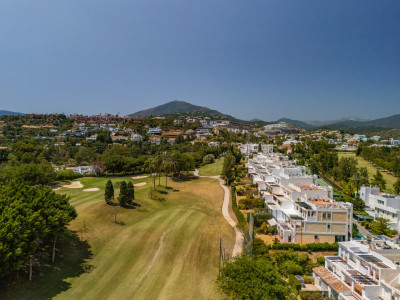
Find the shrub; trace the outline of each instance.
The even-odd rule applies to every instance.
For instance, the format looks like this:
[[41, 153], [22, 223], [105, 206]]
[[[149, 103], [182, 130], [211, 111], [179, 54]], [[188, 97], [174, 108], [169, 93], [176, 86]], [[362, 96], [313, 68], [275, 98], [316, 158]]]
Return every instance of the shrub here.
[[205, 156], [204, 155], [203, 161], [203, 165], [205, 165], [210, 164], [215, 162], [215, 156], [213, 154], [209, 154]]
[[286, 261], [283, 265], [283, 269], [285, 274], [300, 275], [304, 274], [304, 269], [299, 265], [293, 261]]
[[231, 194], [232, 204], [232, 208], [237, 218], [239, 223], [244, 222], [245, 224], [245, 218], [242, 212], [238, 209], [237, 205], [235, 192], [235, 188], [234, 184], [232, 185], [231, 186]]
[[254, 226], [259, 227], [265, 222], [266, 222], [274, 217], [273, 216], [271, 213], [266, 212], [262, 212], [254, 214]]
[[317, 260], [317, 264], [322, 266], [325, 265], [325, 258], [323, 257], [318, 257]]
[[288, 277], [290, 287], [291, 286], [298, 291], [300, 291], [301, 287], [301, 283], [299, 281], [294, 275], [290, 274]]
[[305, 284], [314, 284], [314, 279], [313, 277], [308, 275], [306, 275], [302, 276], [303, 279]]
[[58, 170], [55, 176], [55, 179], [58, 180], [73, 180], [82, 177], [82, 175], [74, 172], [71, 170], [60, 170], [59, 172]]

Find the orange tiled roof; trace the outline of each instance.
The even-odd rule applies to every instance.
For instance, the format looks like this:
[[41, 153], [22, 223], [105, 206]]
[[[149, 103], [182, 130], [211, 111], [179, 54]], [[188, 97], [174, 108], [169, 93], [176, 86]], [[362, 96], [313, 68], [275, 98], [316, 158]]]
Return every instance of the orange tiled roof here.
[[340, 293], [350, 290], [350, 288], [342, 282], [339, 279], [323, 266], [321, 266], [313, 269], [314, 274], [315, 273], [325, 282], [333, 289], [339, 294]]

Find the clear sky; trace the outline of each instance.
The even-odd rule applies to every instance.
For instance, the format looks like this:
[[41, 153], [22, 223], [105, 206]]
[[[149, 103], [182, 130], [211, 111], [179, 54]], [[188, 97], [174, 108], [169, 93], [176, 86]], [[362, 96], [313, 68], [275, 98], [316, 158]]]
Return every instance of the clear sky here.
[[203, 0], [199, 1], [153, 0], [56, 0], [30, 1], [0, 1], [0, 109], [24, 112], [50, 113], [55, 112], [91, 114], [104, 113], [119, 113], [124, 115], [175, 100], [181, 100], [215, 109], [242, 119], [260, 118], [266, 120], [274, 120], [283, 117], [305, 120], [333, 119], [348, 115], [369, 118], [382, 117], [400, 113], [400, 1], [330, 1]]

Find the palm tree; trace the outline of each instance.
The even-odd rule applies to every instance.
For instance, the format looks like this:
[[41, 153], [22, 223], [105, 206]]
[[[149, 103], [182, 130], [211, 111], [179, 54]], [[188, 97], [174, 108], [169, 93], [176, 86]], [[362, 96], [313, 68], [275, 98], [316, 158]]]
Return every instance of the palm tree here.
[[163, 157], [162, 164], [165, 173], [166, 181], [166, 189], [167, 187], [168, 170], [169, 172], [171, 168], [171, 158], [169, 154], [165, 152], [164, 152], [162, 156]]
[[363, 182], [363, 178], [359, 172], [354, 173], [353, 175], [350, 179], [350, 181], [354, 182], [356, 186], [356, 192], [358, 196], [359, 190], [359, 186], [361, 182], [362, 180]]
[[156, 169], [158, 174], [159, 180], [159, 186], [160, 184], [161, 170], [163, 166], [163, 155], [162, 155], [159, 154], [154, 157], [156, 166]]
[[150, 158], [146, 160], [145, 164], [146, 168], [148, 168], [151, 174], [152, 176], [153, 174], [153, 188], [155, 188], [155, 181], [157, 166], [157, 162], [155, 158], [154, 157], [150, 157]]

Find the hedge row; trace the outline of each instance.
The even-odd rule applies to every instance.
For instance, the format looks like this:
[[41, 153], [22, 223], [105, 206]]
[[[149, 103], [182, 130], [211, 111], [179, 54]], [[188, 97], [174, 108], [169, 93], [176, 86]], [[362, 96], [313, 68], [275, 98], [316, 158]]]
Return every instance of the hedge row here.
[[315, 251], [313, 252], [320, 251], [337, 251], [338, 249], [338, 243], [331, 243], [333, 244], [325, 243], [313, 243], [311, 244], [301, 244], [303, 245], [297, 244], [274, 244], [266, 245], [269, 250], [288, 250], [292, 249], [295, 251]]
[[238, 209], [237, 204], [235, 191], [235, 187], [233, 186], [231, 186], [231, 194], [232, 204], [232, 208], [237, 218], [239, 223], [244, 222], [245, 222], [245, 218], [242, 212]]

